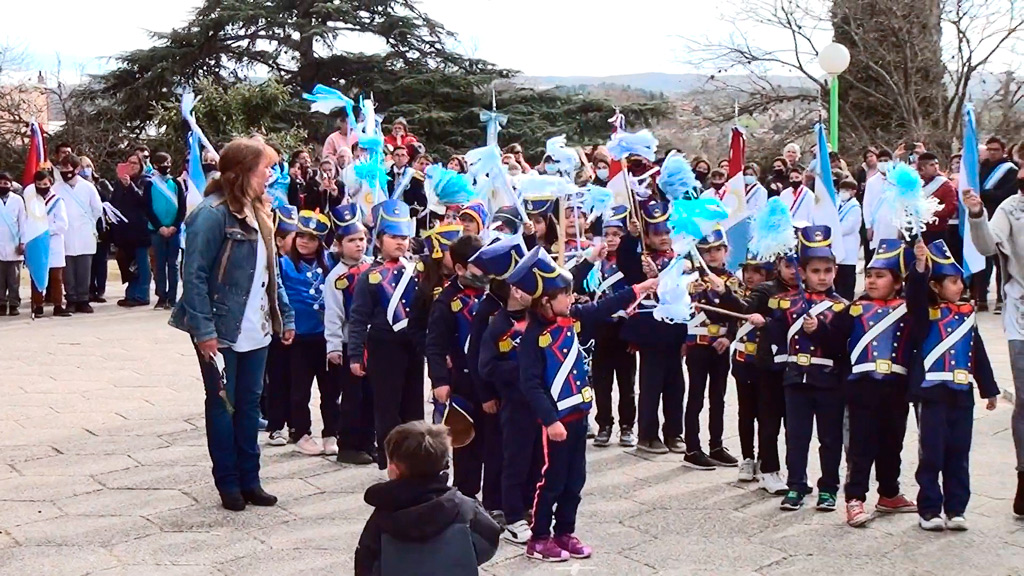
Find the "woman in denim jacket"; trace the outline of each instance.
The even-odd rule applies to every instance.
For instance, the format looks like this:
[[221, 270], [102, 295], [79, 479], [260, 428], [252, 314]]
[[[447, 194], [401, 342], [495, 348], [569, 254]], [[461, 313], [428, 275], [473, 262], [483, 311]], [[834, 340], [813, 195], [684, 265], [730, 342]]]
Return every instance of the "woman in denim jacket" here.
[[259, 477], [258, 420], [265, 365], [272, 332], [287, 346], [294, 336], [294, 314], [285, 295], [275, 261], [272, 218], [263, 200], [270, 167], [277, 157], [262, 141], [238, 138], [222, 151], [219, 162], [220, 176], [207, 186], [204, 200], [186, 220], [186, 246], [183, 263], [183, 295], [170, 318], [170, 325], [189, 333], [195, 345], [206, 392], [205, 413], [208, 445], [213, 465], [214, 481], [226, 509], [243, 510], [247, 503], [259, 506], [273, 506], [278, 499], [262, 490]]

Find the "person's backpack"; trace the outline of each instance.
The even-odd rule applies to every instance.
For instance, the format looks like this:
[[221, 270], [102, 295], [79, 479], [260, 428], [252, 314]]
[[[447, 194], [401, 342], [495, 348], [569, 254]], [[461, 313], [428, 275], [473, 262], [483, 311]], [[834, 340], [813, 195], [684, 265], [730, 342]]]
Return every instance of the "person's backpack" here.
[[385, 533], [381, 537], [381, 545], [380, 576], [475, 576], [479, 575], [476, 559], [476, 554], [471, 533], [468, 524], [456, 523], [434, 538], [425, 542], [411, 542], [399, 540]]

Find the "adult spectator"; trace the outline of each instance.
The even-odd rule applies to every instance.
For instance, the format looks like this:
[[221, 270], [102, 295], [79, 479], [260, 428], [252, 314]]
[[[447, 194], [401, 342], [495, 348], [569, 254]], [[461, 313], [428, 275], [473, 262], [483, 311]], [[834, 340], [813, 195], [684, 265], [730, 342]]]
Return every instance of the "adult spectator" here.
[[151, 268], [148, 254], [152, 239], [149, 229], [146, 204], [142, 196], [145, 162], [138, 152], [129, 156], [124, 164], [126, 170], [119, 170], [118, 179], [114, 182], [111, 203], [124, 217], [126, 221], [112, 224], [110, 232], [110, 238], [116, 250], [115, 256], [122, 280], [126, 284], [125, 297], [117, 302], [118, 306], [129, 308], [148, 305], [150, 301]]
[[900, 233], [897, 226], [893, 221], [893, 214], [882, 204], [882, 200], [887, 182], [887, 173], [892, 163], [892, 152], [883, 148], [877, 151], [877, 172], [866, 180], [862, 205], [864, 221], [869, 248], [865, 261], [870, 263], [879, 240], [898, 238]]
[[408, 124], [404, 118], [398, 117], [393, 123], [391, 127], [391, 133], [384, 138], [384, 143], [394, 149], [407, 146], [410, 144], [419, 141], [416, 137], [408, 132]]
[[526, 161], [523, 154], [523, 150], [521, 144], [517, 143], [513, 143], [506, 147], [505, 153], [512, 155], [516, 163], [518, 163], [521, 169], [522, 173], [527, 173], [532, 170], [530, 166]]
[[391, 155], [393, 162], [392, 166], [387, 170], [388, 179], [387, 183], [389, 194], [394, 191], [395, 187], [403, 178], [405, 170], [409, 167], [410, 155], [407, 147], [399, 147], [393, 150]]
[[64, 291], [68, 309], [75, 313], [92, 313], [93, 310], [89, 302], [92, 262], [97, 249], [96, 222], [102, 215], [102, 204], [96, 186], [77, 175], [81, 165], [80, 158], [71, 153], [60, 159], [59, 170], [61, 181], [54, 184], [53, 189], [63, 200], [67, 211], [68, 221], [68, 229], [64, 237], [65, 251]]
[[344, 147], [339, 149], [334, 158], [338, 173], [341, 174], [343, 170], [351, 164], [353, 160], [353, 155], [350, 147]]
[[708, 181], [711, 171], [710, 163], [704, 156], [696, 155], [691, 162], [691, 167], [697, 180], [700, 184], [702, 190], [708, 187]]
[[599, 186], [606, 187], [611, 178], [610, 173], [611, 160], [604, 152], [595, 152], [592, 163], [594, 170], [594, 176], [593, 184]]
[[208, 184], [203, 202], [187, 217], [182, 299], [173, 311], [169, 324], [190, 334], [195, 347], [206, 392], [205, 411], [207, 443], [213, 466], [213, 477], [225, 509], [242, 511], [247, 505], [274, 506], [278, 499], [262, 489], [259, 475], [260, 452], [257, 442], [260, 415], [259, 404], [268, 349], [272, 333], [279, 335], [283, 345], [291, 345], [294, 335], [294, 314], [284, 294], [276, 266], [273, 218], [264, 200], [268, 171], [278, 157], [265, 143], [250, 138], [234, 140], [222, 150], [219, 165], [221, 176]]
[[351, 155], [351, 149], [349, 140], [347, 114], [343, 112], [337, 119], [336, 130], [329, 135], [326, 139], [322, 149], [322, 158], [336, 160], [340, 152], [347, 149]]
[[56, 147], [55, 158], [53, 164], [57, 167], [63, 159], [67, 156], [73, 153], [73, 148], [69, 143], [65, 142], [60, 142]]
[[[97, 242], [97, 249], [92, 261], [90, 278], [89, 303], [106, 303], [105, 294], [107, 275], [107, 263], [111, 246], [109, 235], [109, 229], [102, 216], [96, 222]], [[85, 156], [80, 156], [81, 166], [78, 173], [82, 179], [92, 183], [96, 188], [102, 203], [107, 203], [111, 201], [112, 187], [110, 183], [96, 174], [92, 160]]]
[[327, 214], [330, 209], [345, 202], [345, 188], [333, 160], [326, 158], [320, 162], [318, 174], [306, 182], [305, 191], [300, 205], [301, 210], [318, 210], [322, 214]]
[[789, 180], [788, 175], [789, 163], [785, 158], [780, 156], [773, 159], [771, 170], [764, 181], [764, 185], [768, 192], [769, 197], [775, 197], [780, 195], [782, 191], [789, 187]]
[[143, 183], [142, 192], [154, 255], [154, 276], [156, 285], [155, 290], [157, 297], [155, 309], [172, 309], [176, 303], [179, 272], [178, 259], [181, 247], [180, 230], [186, 211], [185, 186], [177, 179], [171, 176], [172, 162], [170, 155], [159, 151], [153, 157], [155, 173]]
[[143, 162], [143, 174], [149, 173], [152, 169], [150, 161], [151, 152], [148, 146], [140, 144], [133, 149], [133, 154], [137, 155]]
[[790, 167], [796, 166], [800, 164], [801, 150], [798, 144], [791, 142], [784, 147], [782, 156], [785, 158]]
[[[992, 136], [985, 143], [985, 157], [980, 164], [980, 178], [981, 186], [980, 197], [988, 214], [993, 214], [1002, 202], [1017, 193], [1016, 176], [1017, 167], [1005, 153], [1006, 145], [1000, 138]], [[984, 270], [976, 275], [972, 283], [973, 295], [977, 303], [978, 311], [988, 311], [988, 295], [991, 282], [993, 269], [995, 269], [997, 286], [1002, 284], [1001, 275], [1001, 261], [997, 258], [989, 256]], [[1000, 313], [1002, 305], [1002, 294], [997, 291], [995, 312]]]
[[1013, 513], [1024, 517], [1024, 170], [1016, 170], [1015, 182], [1020, 192], [1010, 197], [997, 207], [990, 220], [984, 199], [971, 192], [965, 192], [964, 199], [971, 220], [970, 231], [973, 242], [981, 253], [995, 257], [1002, 261], [1002, 283], [998, 288], [1005, 297], [1006, 312], [1003, 316], [1004, 333], [1009, 343], [1011, 371], [1015, 392], [1014, 408], [1011, 422], [1012, 434], [1016, 451], [1017, 488], [1013, 504]]
[[932, 197], [936, 198], [942, 205], [941, 209], [934, 214], [935, 222], [929, 223], [921, 234], [924, 241], [927, 245], [939, 239], [949, 242], [946, 234], [949, 220], [956, 216], [958, 208], [958, 195], [956, 190], [948, 179], [940, 173], [938, 159], [936, 155], [930, 152], [925, 152], [919, 155], [917, 163], [917, 169], [924, 183], [924, 192]]
[[862, 155], [862, 163], [857, 169], [854, 175], [856, 181], [858, 185], [858, 190], [862, 199], [867, 180], [874, 176], [878, 171], [878, 150], [874, 147], [868, 147]]

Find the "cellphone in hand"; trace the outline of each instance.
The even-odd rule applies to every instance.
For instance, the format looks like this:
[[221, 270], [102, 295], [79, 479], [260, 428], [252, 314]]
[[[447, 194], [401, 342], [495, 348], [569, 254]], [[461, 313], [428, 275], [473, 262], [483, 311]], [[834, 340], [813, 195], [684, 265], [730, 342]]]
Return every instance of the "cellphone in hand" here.
[[118, 178], [130, 177], [131, 173], [132, 165], [127, 162], [117, 164], [116, 171]]

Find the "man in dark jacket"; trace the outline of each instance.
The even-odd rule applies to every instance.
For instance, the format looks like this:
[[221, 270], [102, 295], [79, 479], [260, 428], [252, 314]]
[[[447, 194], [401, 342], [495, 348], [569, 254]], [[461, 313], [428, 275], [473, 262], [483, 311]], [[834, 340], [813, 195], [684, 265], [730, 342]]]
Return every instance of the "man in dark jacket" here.
[[367, 520], [355, 552], [355, 576], [419, 575], [424, 576], [460, 576], [477, 574], [477, 567], [492, 558], [496, 554], [501, 529], [479, 504], [448, 485], [447, 467], [450, 445], [447, 429], [416, 420], [396, 427], [385, 440], [389, 481], [372, 486], [365, 491], [364, 500], [376, 509]]

